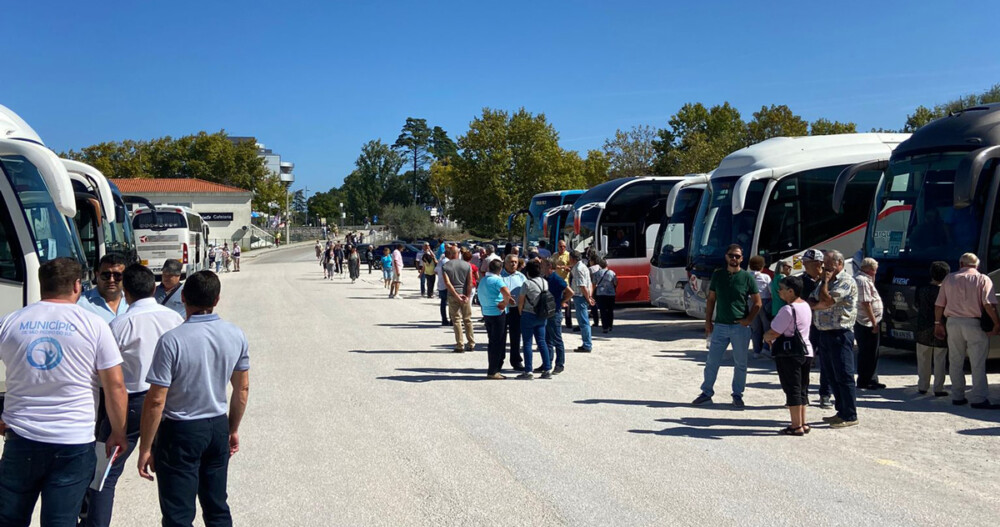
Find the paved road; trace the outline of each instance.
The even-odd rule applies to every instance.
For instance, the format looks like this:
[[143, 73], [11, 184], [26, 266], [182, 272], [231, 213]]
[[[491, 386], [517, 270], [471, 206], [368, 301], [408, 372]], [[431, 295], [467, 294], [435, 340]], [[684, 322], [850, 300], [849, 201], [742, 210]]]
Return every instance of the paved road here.
[[[694, 408], [686, 404], [697, 395], [705, 352], [699, 323], [649, 308], [623, 310], [613, 339], [595, 339], [595, 354], [570, 354], [565, 373], [547, 381], [485, 381], [485, 333], [478, 327], [479, 351], [451, 354], [451, 332], [438, 326], [437, 301], [418, 298], [416, 276], [407, 276], [402, 299], [387, 299], [375, 273], [352, 285], [348, 280], [323, 281], [311, 247], [275, 251], [246, 264], [244, 273], [223, 275], [223, 297], [217, 312], [245, 328], [251, 343], [251, 397], [242, 433], [243, 449], [231, 463], [230, 498], [237, 526], [311, 525], [845, 525], [981, 525], [994, 522], [1000, 510], [1000, 466], [997, 453], [1000, 413], [952, 407], [947, 401], [917, 397], [911, 359], [886, 360], [883, 393], [862, 396], [859, 427], [837, 431], [818, 426], [804, 439], [776, 436], [787, 417], [777, 380], [767, 360], [752, 361], [744, 412], [724, 404]], [[158, 519], [154, 485], [141, 480], [131, 468], [118, 491], [118, 525], [153, 525]], [[732, 370], [724, 367], [717, 390], [726, 394]], [[579, 334], [569, 334], [567, 348], [579, 345]], [[829, 412], [810, 411], [815, 421]]]

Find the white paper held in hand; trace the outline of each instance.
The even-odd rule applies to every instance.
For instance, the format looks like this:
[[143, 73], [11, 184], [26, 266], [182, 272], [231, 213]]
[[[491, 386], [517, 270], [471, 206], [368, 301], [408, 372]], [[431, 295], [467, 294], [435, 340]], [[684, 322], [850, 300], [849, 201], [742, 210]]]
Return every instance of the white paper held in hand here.
[[117, 445], [109, 458], [106, 453], [106, 442], [97, 441], [95, 444], [95, 451], [97, 462], [95, 468], [95, 473], [90, 488], [99, 492], [103, 490], [104, 484], [112, 466], [113, 462], [121, 452], [121, 448]]

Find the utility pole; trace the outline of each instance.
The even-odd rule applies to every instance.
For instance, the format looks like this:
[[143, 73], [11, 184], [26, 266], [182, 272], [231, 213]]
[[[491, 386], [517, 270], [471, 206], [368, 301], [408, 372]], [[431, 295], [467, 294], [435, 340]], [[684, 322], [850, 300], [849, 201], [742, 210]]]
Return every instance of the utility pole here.
[[290, 212], [289, 203], [289, 191], [291, 183], [286, 184], [286, 208], [285, 213], [286, 232], [286, 236], [285, 241], [286, 245], [290, 243], [290, 219], [289, 210]]
[[305, 225], [309, 227], [309, 221], [308, 198], [308, 194], [309, 190], [306, 186], [303, 193], [303, 195], [305, 202], [306, 207], [305, 216]]

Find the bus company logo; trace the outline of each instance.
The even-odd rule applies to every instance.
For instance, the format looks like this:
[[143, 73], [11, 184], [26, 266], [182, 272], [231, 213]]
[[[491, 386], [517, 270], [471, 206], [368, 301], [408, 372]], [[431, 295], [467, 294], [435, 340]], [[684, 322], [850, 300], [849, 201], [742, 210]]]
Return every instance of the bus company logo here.
[[29, 364], [34, 368], [40, 370], [52, 370], [60, 364], [63, 357], [62, 348], [58, 341], [50, 337], [42, 337], [31, 342], [28, 347], [26, 358]]
[[904, 286], [909, 284], [910, 279], [906, 278], [894, 277], [892, 281], [893, 285], [902, 285]]
[[148, 239], [147, 240], [147, 236], [140, 236], [139, 241], [141, 243], [147, 243]]

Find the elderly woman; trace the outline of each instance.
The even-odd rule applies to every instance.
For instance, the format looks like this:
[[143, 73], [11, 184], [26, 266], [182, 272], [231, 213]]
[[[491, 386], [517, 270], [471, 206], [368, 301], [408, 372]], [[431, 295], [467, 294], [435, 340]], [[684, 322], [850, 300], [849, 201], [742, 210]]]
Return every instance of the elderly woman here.
[[[781, 386], [786, 395], [786, 405], [790, 411], [791, 425], [778, 432], [784, 435], [801, 436], [809, 432], [810, 428], [806, 423], [805, 409], [808, 403], [808, 390], [810, 370], [814, 354], [809, 339], [812, 311], [808, 303], [801, 298], [803, 284], [802, 279], [796, 276], [782, 278], [779, 287], [778, 294], [786, 304], [773, 319], [769, 330], [763, 339], [770, 344]], [[801, 354], [791, 350], [797, 346], [776, 346], [775, 341], [781, 336], [797, 339], [796, 332], [801, 337], [799, 343]]]
[[524, 355], [524, 372], [517, 378], [528, 380], [533, 379], [532, 361], [532, 341], [534, 340], [542, 360], [540, 371], [542, 379], [551, 379], [551, 357], [546, 341], [546, 319], [537, 317], [535, 311], [539, 298], [543, 292], [548, 290], [548, 283], [541, 275], [541, 266], [539, 260], [529, 260], [525, 267], [526, 280], [521, 288], [517, 306], [521, 317], [520, 321]]

